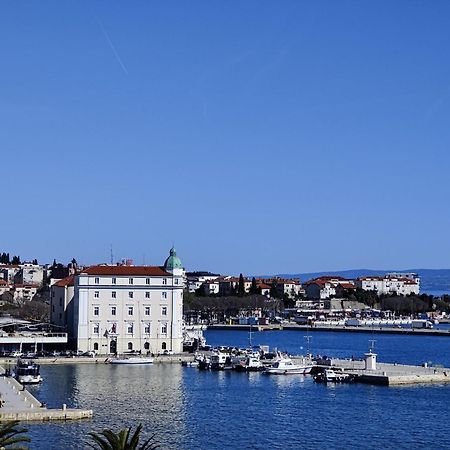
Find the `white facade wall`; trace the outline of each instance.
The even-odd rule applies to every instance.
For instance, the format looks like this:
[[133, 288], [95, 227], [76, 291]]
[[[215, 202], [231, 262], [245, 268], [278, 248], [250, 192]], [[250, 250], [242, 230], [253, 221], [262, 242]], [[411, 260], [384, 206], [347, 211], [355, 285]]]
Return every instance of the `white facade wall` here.
[[21, 279], [22, 284], [29, 284], [42, 285], [43, 281], [43, 266], [32, 264], [25, 263], [25, 264], [20, 265], [22, 274]]
[[161, 277], [128, 275], [130, 276], [116, 276], [88, 275], [82, 273], [76, 277], [75, 288], [75, 337], [77, 348], [84, 351], [93, 350], [101, 354], [122, 353], [132, 350], [144, 352], [157, 353], [166, 349], [176, 352], [182, 352], [182, 318], [183, 284], [182, 273]]
[[368, 278], [356, 280], [356, 286], [364, 290], [372, 290], [377, 291], [378, 295], [385, 294], [391, 294], [396, 293], [400, 295], [419, 294], [420, 286], [416, 283], [411, 283], [411, 281], [406, 281], [396, 278]]

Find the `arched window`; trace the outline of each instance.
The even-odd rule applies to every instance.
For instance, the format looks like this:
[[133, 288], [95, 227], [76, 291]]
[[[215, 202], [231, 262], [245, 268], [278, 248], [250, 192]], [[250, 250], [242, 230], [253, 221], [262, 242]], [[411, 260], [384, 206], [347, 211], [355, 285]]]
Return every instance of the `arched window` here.
[[94, 343], [93, 347], [94, 351], [98, 351], [99, 347], [98, 343]]
[[149, 350], [150, 348], [150, 344], [147, 342], [144, 343], [144, 348], [145, 350]]
[[128, 350], [133, 350], [133, 344], [134, 343], [130, 342], [128, 344]]
[[162, 350], [165, 350], [167, 347], [166, 342], [162, 342]]

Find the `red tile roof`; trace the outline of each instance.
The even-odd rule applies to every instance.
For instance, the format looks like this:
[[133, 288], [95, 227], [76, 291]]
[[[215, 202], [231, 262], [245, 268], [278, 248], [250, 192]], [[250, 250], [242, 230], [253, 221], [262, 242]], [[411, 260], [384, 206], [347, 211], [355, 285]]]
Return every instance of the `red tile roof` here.
[[74, 286], [74, 276], [72, 275], [70, 276], [69, 276], [60, 280], [53, 285], [59, 287]]
[[166, 272], [162, 266], [117, 266], [99, 265], [97, 266], [92, 266], [85, 269], [81, 272], [81, 275], [85, 274], [90, 275], [124, 276], [172, 276], [170, 273]]

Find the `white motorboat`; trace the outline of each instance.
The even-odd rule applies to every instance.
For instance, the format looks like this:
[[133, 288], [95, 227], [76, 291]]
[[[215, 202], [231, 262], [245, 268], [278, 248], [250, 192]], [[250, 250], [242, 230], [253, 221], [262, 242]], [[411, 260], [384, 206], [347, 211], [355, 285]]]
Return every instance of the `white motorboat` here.
[[318, 374], [314, 377], [314, 381], [318, 382], [331, 383], [347, 383], [355, 380], [353, 375], [341, 371], [336, 371], [332, 369], [325, 369], [324, 372]]
[[109, 362], [112, 364], [128, 364], [139, 365], [152, 364], [153, 362], [153, 358], [151, 357], [123, 357], [125, 358], [121, 358], [111, 359]]
[[264, 373], [272, 375], [278, 375], [301, 374], [307, 374], [311, 372], [312, 366], [306, 365], [302, 365], [294, 363], [290, 357], [279, 355], [277, 359], [270, 366], [265, 369]]
[[18, 360], [17, 364], [15, 368], [15, 377], [17, 381], [22, 384], [37, 384], [42, 383], [43, 379], [40, 374], [40, 366], [31, 361]]

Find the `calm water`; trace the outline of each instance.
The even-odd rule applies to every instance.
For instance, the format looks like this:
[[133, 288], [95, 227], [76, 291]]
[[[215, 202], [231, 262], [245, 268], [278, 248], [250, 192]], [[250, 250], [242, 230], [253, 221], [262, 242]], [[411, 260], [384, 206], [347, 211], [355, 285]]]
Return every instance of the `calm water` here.
[[[450, 386], [382, 387], [359, 385], [328, 386], [314, 383], [309, 376], [271, 377], [256, 373], [201, 372], [194, 368], [184, 368], [179, 365], [134, 366], [87, 365], [41, 366], [45, 382], [33, 389], [38, 398], [52, 407], [60, 407], [62, 403], [94, 410], [94, 420], [72, 424], [29, 424], [34, 449], [73, 449], [86, 448], [86, 433], [108, 427], [117, 429], [142, 422], [147, 432], [156, 432], [163, 448], [196, 449], [243, 448], [248, 449], [341, 448], [450, 448], [450, 433], [446, 430], [450, 399]], [[377, 335], [376, 349], [383, 360], [418, 364], [427, 361], [450, 366], [450, 338]], [[360, 356], [368, 347], [369, 335], [362, 334], [313, 332], [311, 346], [312, 352], [337, 356]], [[253, 343], [270, 345], [295, 353], [306, 352], [304, 332], [253, 332]], [[209, 344], [248, 345], [248, 332], [208, 331], [206, 335]]]

